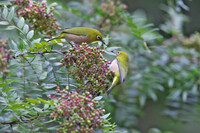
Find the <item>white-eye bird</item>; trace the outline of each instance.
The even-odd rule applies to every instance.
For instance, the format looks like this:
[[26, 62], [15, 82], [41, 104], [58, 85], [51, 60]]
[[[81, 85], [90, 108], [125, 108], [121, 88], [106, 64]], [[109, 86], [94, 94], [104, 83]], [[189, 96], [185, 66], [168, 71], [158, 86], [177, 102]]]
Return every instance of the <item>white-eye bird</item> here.
[[97, 30], [92, 28], [84, 27], [74, 27], [72, 28], [67, 28], [62, 31], [58, 36], [49, 40], [48, 41], [48, 42], [55, 39], [66, 39], [68, 42], [80, 45], [83, 43], [85, 43], [89, 44], [95, 41], [100, 41], [104, 44], [106, 43], [103, 40], [102, 34]]
[[114, 76], [113, 81], [110, 87], [107, 92], [108, 95], [112, 90], [113, 88], [119, 84], [122, 84], [124, 81], [127, 75], [128, 70], [129, 58], [127, 53], [123, 51], [119, 51], [113, 50], [112, 52], [116, 54], [117, 55], [115, 59], [112, 62], [109, 67], [111, 71], [115, 72], [114, 73]]

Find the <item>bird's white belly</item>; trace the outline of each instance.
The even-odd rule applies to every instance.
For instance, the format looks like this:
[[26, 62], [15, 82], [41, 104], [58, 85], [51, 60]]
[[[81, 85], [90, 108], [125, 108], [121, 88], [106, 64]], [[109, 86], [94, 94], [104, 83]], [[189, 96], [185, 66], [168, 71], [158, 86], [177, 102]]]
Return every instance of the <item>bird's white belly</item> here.
[[117, 64], [117, 59], [114, 59], [111, 63], [109, 67], [111, 71], [115, 72], [119, 72], [118, 63]]

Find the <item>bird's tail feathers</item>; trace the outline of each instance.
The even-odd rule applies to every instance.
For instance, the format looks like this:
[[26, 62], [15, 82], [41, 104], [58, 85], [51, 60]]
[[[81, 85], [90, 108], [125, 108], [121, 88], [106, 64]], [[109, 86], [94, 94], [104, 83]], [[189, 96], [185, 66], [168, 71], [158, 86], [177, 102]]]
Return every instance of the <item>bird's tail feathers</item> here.
[[62, 33], [58, 36], [48, 40], [47, 42], [51, 41], [52, 40], [59, 39], [63, 39], [65, 37], [66, 33]]
[[107, 91], [107, 94], [108, 96], [114, 87], [113, 84]]

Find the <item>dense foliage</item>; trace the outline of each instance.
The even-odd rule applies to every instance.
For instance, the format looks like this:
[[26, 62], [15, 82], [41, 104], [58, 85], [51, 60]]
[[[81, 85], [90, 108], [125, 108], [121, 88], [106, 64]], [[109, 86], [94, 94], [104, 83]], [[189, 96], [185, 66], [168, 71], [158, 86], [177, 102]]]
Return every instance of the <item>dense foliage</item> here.
[[[182, 0], [168, 2], [163, 8], [166, 13], [166, 20], [162, 25], [156, 26], [148, 23], [149, 21], [143, 11], [136, 11], [131, 13], [126, 10], [129, 7], [120, 0], [106, 0], [100, 1], [96, 0], [88, 1], [62, 1], [50, 0], [49, 3], [26, 0], [17, 0], [14, 2], [0, 2], [0, 38], [0, 123], [0, 132], [86, 132], [90, 133], [95, 132], [140, 132], [159, 133], [186, 132], [178, 128], [172, 127], [173, 123], [199, 123], [198, 117], [200, 116], [199, 104], [200, 68], [200, 34], [196, 31], [190, 37], [185, 36], [183, 30], [184, 23], [188, 20], [187, 16], [182, 13], [190, 9]], [[81, 26], [96, 28], [100, 30], [103, 34], [107, 46], [102, 46], [96, 42], [92, 44], [83, 44], [80, 46], [72, 46], [62, 40], [46, 41], [61, 32], [58, 29]], [[110, 51], [115, 49], [119, 49], [127, 52], [130, 59], [128, 76], [124, 83], [117, 86], [108, 97], [105, 93], [112, 81], [112, 77], [113, 73], [108, 69], [110, 62], [114, 57]]]

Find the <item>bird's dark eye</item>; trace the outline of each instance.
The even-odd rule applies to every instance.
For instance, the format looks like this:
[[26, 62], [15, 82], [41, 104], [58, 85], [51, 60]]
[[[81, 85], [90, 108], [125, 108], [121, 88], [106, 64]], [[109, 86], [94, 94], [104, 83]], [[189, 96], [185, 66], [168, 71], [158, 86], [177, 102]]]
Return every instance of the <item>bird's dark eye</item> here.
[[101, 40], [101, 39], [100, 35], [97, 35], [97, 39], [100, 40]]
[[119, 55], [120, 53], [118, 50], [117, 54]]

